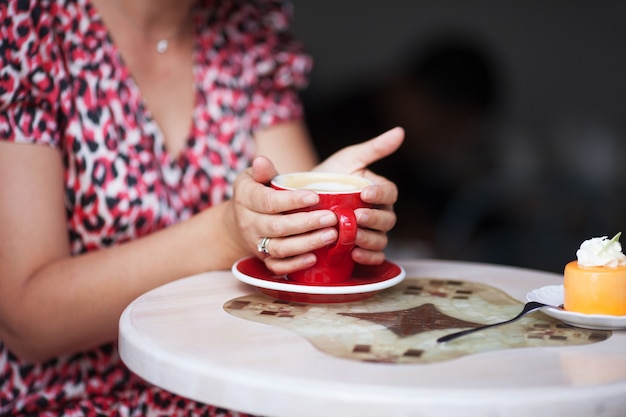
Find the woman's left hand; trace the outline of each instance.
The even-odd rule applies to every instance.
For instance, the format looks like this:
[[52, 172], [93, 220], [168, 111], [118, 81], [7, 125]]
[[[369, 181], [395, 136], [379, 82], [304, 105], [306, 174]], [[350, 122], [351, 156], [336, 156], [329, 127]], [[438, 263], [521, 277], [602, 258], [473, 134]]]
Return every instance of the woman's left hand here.
[[361, 176], [370, 180], [374, 184], [362, 190], [361, 197], [366, 203], [372, 204], [373, 208], [360, 208], [355, 211], [359, 228], [355, 249], [351, 252], [353, 259], [360, 264], [380, 264], [386, 259], [383, 251], [387, 244], [387, 232], [392, 229], [396, 222], [396, 216], [392, 206], [398, 199], [398, 190], [394, 183], [366, 169], [369, 165], [391, 154], [397, 150], [404, 139], [404, 129], [397, 127], [386, 132], [379, 136], [367, 141], [341, 149], [314, 168], [314, 171], [338, 172]]

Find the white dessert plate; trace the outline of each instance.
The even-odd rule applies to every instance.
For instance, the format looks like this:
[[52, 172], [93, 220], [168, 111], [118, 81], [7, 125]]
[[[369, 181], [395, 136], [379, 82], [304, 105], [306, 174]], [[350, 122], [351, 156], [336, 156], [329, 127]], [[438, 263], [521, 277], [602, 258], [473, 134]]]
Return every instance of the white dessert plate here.
[[231, 270], [234, 276], [241, 281], [257, 288], [263, 293], [272, 297], [288, 301], [311, 303], [330, 303], [359, 301], [370, 297], [382, 290], [393, 286], [401, 282], [406, 276], [405, 270], [400, 266], [387, 260], [383, 264], [371, 266], [356, 265], [351, 278], [346, 283], [324, 286], [318, 286], [302, 284], [291, 281], [287, 276], [274, 274], [266, 268], [262, 261], [254, 257], [248, 257], [235, 262]]
[[626, 329], [626, 316], [620, 316], [593, 314], [586, 314], [568, 311], [560, 307], [564, 301], [564, 290], [562, 285], [551, 285], [532, 290], [528, 293], [526, 297], [528, 301], [535, 301], [547, 304], [555, 307], [545, 307], [541, 309], [542, 312], [573, 326], [591, 329], [604, 330], [611, 330]]

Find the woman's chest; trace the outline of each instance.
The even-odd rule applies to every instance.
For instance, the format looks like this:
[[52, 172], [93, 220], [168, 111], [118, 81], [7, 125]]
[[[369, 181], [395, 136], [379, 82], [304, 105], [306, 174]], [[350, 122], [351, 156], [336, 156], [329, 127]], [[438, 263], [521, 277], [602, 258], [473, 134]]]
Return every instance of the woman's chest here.
[[73, 96], [67, 100], [65, 133], [64, 138], [66, 175], [65, 180], [68, 219], [73, 251], [78, 252], [100, 248], [148, 234], [185, 219], [205, 208], [230, 197], [232, 184], [237, 174], [248, 165], [254, 152], [252, 138], [246, 122], [239, 111], [212, 112], [206, 101], [220, 95], [219, 90], [198, 92], [198, 104], [194, 109], [189, 135], [185, 144], [177, 155], [169, 154], [162, 132], [133, 84], [102, 75], [80, 73], [73, 75]]

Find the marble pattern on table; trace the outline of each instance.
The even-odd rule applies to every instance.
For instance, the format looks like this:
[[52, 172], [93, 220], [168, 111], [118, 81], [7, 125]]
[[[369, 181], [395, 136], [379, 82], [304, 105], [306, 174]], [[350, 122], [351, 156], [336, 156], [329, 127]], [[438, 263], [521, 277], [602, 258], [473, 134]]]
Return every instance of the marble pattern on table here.
[[533, 313], [514, 323], [479, 332], [445, 343], [436, 343], [437, 338], [461, 329], [507, 320], [514, 316], [521, 310], [522, 304], [499, 289], [480, 283], [450, 279], [438, 279], [423, 277], [408, 277], [400, 284], [377, 294], [373, 297], [360, 302], [331, 304], [307, 304], [277, 300], [261, 294], [248, 295], [227, 302], [223, 307], [228, 313], [241, 318], [290, 329], [304, 337], [318, 349], [328, 354], [353, 360], [392, 363], [428, 363], [448, 360], [466, 355], [492, 350], [515, 348], [576, 345], [600, 342], [610, 337], [613, 332], [578, 328], [563, 323], [540, 312]]

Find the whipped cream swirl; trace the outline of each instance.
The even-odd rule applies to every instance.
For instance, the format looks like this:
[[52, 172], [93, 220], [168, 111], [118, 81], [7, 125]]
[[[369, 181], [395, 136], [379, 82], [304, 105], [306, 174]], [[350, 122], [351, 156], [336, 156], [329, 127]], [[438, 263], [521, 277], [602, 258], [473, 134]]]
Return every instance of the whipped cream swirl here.
[[609, 240], [607, 236], [588, 239], [583, 242], [576, 253], [579, 265], [585, 267], [600, 266], [616, 268], [622, 266], [626, 266], [626, 256], [622, 252], [622, 247], [619, 241], [616, 239]]

